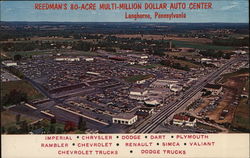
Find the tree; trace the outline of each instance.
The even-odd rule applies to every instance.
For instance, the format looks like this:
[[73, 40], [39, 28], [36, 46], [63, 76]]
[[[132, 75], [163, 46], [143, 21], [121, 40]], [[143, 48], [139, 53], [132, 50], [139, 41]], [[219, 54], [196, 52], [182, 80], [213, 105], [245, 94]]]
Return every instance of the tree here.
[[28, 123], [25, 121], [23, 121], [20, 126], [20, 133], [23, 134], [27, 134], [29, 131]]
[[67, 132], [75, 130], [76, 126], [74, 122], [70, 121], [66, 121], [64, 128], [65, 131]]
[[86, 129], [86, 122], [82, 120], [84, 119], [81, 117], [79, 117], [78, 125], [78, 129], [81, 131], [85, 131]]
[[56, 122], [56, 118], [52, 117], [54, 118], [51, 118], [50, 122], [51, 124], [55, 124]]
[[49, 130], [50, 134], [54, 134], [56, 131], [54, 124], [50, 124], [50, 129]]
[[62, 134], [63, 133], [63, 129], [59, 128], [56, 129], [56, 134]]
[[18, 128], [17, 130], [16, 126], [12, 126], [8, 128], [7, 131], [8, 134], [17, 134], [18, 132]]
[[21, 116], [22, 115], [18, 114], [16, 116], [16, 123], [17, 125], [20, 121]]
[[22, 57], [21, 55], [17, 54], [15, 55], [14, 56], [14, 61], [20, 61]]
[[19, 103], [23, 101], [27, 102], [28, 98], [27, 93], [19, 91], [15, 90], [17, 89], [12, 89], [14, 90], [10, 91], [10, 93], [5, 95], [2, 99], [2, 102], [0, 102], [4, 105], [10, 105]]
[[4, 134], [6, 131], [4, 126], [2, 126], [1, 129], [1, 134]]

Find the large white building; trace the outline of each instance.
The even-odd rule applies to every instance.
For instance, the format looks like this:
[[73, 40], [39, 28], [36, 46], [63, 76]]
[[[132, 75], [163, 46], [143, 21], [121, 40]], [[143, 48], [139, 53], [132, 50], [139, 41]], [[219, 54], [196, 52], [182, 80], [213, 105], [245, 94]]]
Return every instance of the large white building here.
[[126, 56], [142, 59], [148, 59], [148, 55], [142, 54], [130, 54]]
[[147, 98], [148, 90], [144, 89], [136, 88], [135, 89], [131, 89], [130, 94], [129, 92], [129, 97], [132, 99], [141, 100], [145, 100]]
[[121, 113], [115, 116], [113, 116], [112, 121], [114, 123], [120, 124], [131, 125], [136, 122], [138, 118], [137, 115], [136, 115], [129, 113]]
[[9, 67], [10, 66], [17, 66], [17, 63], [13, 61], [9, 60], [5, 60], [7, 61], [2, 61], [2, 64]]
[[58, 57], [60, 58], [56, 58], [53, 60], [58, 61], [80, 61], [80, 58], [76, 57]]

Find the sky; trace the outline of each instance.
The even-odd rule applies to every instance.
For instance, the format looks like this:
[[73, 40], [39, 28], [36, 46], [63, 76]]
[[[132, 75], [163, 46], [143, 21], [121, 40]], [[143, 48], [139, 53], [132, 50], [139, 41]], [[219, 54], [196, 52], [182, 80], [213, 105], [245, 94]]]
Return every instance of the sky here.
[[[69, 7], [71, 3], [75, 3], [79, 4], [86, 3], [97, 3], [97, 7], [99, 3], [110, 3], [119, 2], [119, 1], [70, 1], [64, 0], [66, 1], [1, 1], [1, 21], [28, 21], [32, 22], [37, 21], [64, 22], [170, 22], [174, 22], [201, 23], [212, 22], [235, 23], [249, 23], [249, 16], [249, 4], [248, 0], [207, 0], [199, 1], [195, 0], [191, 1], [187, 0], [179, 0], [178, 2], [213, 2], [213, 9], [193, 10], [188, 9], [166, 10], [112, 10], [95, 10], [97, 11], [84, 10], [34, 10], [34, 3], [67, 3]], [[148, 13], [153, 16], [156, 11], [162, 14], [177, 13], [185, 13], [188, 18], [178, 19], [154, 19], [156, 18], [148, 19], [137, 19], [137, 20], [125, 18], [125, 11], [129, 14], [142, 13]], [[177, 2], [172, 0], [164, 1], [159, 0], [155, 1], [147, 1], [131, 0], [129, 1], [120, 1], [122, 3], [166, 3]]]

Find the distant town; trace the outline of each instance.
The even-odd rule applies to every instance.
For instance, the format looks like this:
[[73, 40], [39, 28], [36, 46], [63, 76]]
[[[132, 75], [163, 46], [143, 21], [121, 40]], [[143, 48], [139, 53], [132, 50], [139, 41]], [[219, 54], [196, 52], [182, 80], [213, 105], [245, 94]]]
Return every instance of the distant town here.
[[0, 34], [1, 52], [1, 134], [65, 134], [120, 133], [241, 133], [250, 132], [249, 81], [249, 24], [201, 23], [194, 24], [182, 23], [171, 24], [163, 23], [81, 23], [1, 22]]

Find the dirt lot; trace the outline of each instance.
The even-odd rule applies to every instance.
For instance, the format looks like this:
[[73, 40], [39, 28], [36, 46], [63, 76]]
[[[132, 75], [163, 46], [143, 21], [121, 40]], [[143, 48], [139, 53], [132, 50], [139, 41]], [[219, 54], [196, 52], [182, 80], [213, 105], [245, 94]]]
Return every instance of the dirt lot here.
[[[247, 78], [248, 74], [243, 74], [235, 76], [234, 76], [227, 79], [225, 83], [224, 81], [223, 88], [224, 94], [216, 109], [214, 111], [207, 113], [207, 115], [209, 118], [214, 120], [219, 123], [232, 123], [234, 118], [235, 112], [238, 106], [239, 102], [239, 97], [242, 93], [243, 87], [244, 87], [247, 80]], [[224, 119], [220, 120], [220, 117], [223, 110], [228, 110], [228, 114], [226, 115]], [[238, 99], [237, 97], [238, 95]]]
[[[199, 43], [212, 43], [212, 40], [205, 38], [190, 38], [192, 37], [188, 38], [180, 37], [171, 36], [163, 37], [163, 35], [143, 35], [143, 39], [149, 39], [160, 40], [164, 38], [166, 40], [173, 39], [171, 40], [182, 41], [192, 42]], [[133, 38], [142, 37], [141, 35], [137, 34], [130, 35], [126, 34], [123, 34], [119, 35], [115, 35], [115, 36], [123, 38]]]

